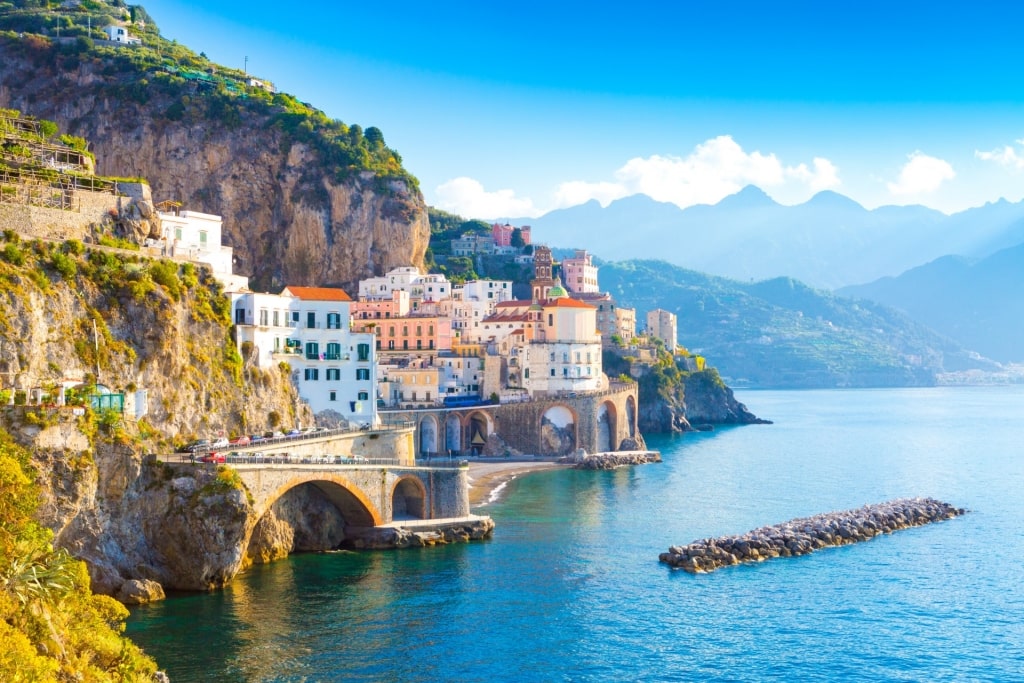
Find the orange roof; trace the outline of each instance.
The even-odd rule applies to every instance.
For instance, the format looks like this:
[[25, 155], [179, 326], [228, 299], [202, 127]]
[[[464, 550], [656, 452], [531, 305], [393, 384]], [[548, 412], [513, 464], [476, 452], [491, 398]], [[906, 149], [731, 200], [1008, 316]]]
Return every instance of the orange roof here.
[[578, 300], [570, 298], [560, 298], [546, 301], [544, 305], [549, 306], [572, 308], [596, 309], [596, 307]]
[[349, 295], [343, 290], [338, 288], [287, 286], [282, 294], [286, 292], [302, 300], [317, 301], [341, 301], [348, 302], [352, 301]]

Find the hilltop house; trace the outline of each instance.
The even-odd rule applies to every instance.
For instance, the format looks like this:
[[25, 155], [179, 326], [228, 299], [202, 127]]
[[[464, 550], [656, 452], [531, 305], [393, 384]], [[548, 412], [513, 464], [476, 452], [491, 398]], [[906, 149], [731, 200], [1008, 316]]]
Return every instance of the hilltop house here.
[[129, 45], [138, 45], [142, 42], [140, 38], [130, 35], [126, 27], [115, 25], [109, 25], [102, 30], [111, 42], [119, 43]]
[[248, 286], [248, 277], [233, 274], [233, 251], [231, 247], [222, 246], [222, 220], [221, 216], [191, 211], [180, 211], [171, 203], [162, 203], [161, 206], [170, 210], [157, 212], [161, 225], [161, 238], [155, 242], [155, 246], [162, 246], [166, 256], [188, 259], [209, 265], [215, 277], [229, 290], [241, 290]]

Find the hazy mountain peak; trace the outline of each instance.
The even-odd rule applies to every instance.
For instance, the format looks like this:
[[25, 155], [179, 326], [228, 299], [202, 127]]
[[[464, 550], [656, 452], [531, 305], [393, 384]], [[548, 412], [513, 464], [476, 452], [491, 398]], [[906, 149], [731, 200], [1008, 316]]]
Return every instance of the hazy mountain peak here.
[[852, 209], [865, 210], [863, 206], [854, 200], [846, 196], [836, 192], [828, 190], [824, 190], [817, 193], [806, 202], [805, 205], [821, 208], [840, 209]]
[[779, 206], [776, 202], [762, 190], [758, 187], [751, 184], [734, 194], [726, 197], [719, 202], [715, 206], [723, 208], [761, 208], [771, 206]]

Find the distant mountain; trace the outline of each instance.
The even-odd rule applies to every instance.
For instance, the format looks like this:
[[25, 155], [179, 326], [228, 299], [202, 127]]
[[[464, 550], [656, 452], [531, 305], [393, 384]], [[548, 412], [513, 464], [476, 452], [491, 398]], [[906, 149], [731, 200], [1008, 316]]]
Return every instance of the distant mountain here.
[[639, 322], [649, 310], [659, 307], [677, 314], [680, 343], [708, 358], [730, 385], [781, 388], [919, 386], [934, 384], [938, 373], [975, 369], [995, 370], [999, 366], [965, 350], [962, 346], [888, 307], [865, 301], [857, 302], [814, 289], [787, 277], [748, 283], [700, 274], [662, 261], [638, 260], [602, 264], [599, 277], [603, 289], [611, 291], [622, 306], [636, 307]]
[[554, 211], [536, 219], [513, 219], [513, 223], [533, 226], [533, 240], [557, 247], [585, 247], [596, 255], [621, 259], [657, 257], [687, 268], [746, 281], [789, 276], [817, 287], [836, 288], [894, 275], [946, 254], [984, 257], [995, 251], [1024, 241], [1024, 204], [1002, 201], [949, 216], [923, 206], [884, 206], [870, 211], [845, 196], [829, 191], [821, 192], [803, 204], [786, 207], [775, 202], [757, 187], [750, 186], [714, 205], [699, 205], [684, 209], [640, 195], [623, 198], [602, 209], [595, 200], [573, 208]]
[[836, 293], [846, 296], [872, 300], [903, 310], [910, 316], [986, 356], [1004, 362], [1024, 363], [1024, 242], [1014, 247], [1001, 250], [984, 259], [947, 256], [908, 271], [897, 277], [884, 278], [868, 284], [843, 288]]

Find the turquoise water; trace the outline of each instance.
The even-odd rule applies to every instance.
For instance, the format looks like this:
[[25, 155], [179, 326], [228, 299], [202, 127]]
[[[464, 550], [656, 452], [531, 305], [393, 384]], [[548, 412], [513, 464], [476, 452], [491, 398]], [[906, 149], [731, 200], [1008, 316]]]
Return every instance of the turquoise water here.
[[[608, 472], [554, 471], [514, 479], [502, 501], [484, 508], [498, 524], [490, 542], [419, 550], [298, 556], [249, 572], [222, 593], [179, 597], [133, 611], [128, 632], [166, 668], [173, 681], [836, 681], [1024, 681], [1024, 387], [860, 391], [746, 392], [739, 399], [775, 425], [737, 427], [675, 438], [649, 438], [649, 446], [663, 450], [664, 463]], [[669, 570], [656, 559], [669, 546], [831, 510], [916, 495], [933, 496], [972, 510], [965, 517], [799, 558], [783, 559], [695, 576]]]

